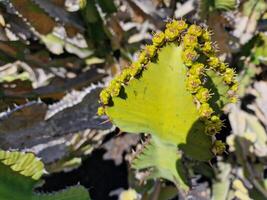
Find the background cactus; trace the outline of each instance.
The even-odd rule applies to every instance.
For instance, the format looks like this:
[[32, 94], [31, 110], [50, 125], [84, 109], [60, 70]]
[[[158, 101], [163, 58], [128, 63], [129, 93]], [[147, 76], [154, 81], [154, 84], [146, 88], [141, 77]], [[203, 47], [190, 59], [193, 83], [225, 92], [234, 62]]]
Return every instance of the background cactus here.
[[88, 200], [89, 198], [88, 192], [81, 186], [77, 186], [55, 193], [47, 194], [37, 193], [33, 191], [37, 184], [40, 183], [40, 178], [44, 172], [44, 166], [42, 162], [36, 157], [32, 153], [12, 152], [0, 150], [0, 195], [1, 199], [6, 200], [60, 200], [58, 199], [67, 200], [71, 200], [75, 199], [80, 200]]
[[[180, 162], [180, 156], [176, 156], [180, 150], [186, 156], [202, 161], [209, 161], [214, 155], [223, 153], [226, 150], [224, 144], [220, 141], [213, 141], [212, 136], [220, 132], [224, 122], [220, 119], [221, 110], [225, 104], [232, 102], [236, 102], [236, 96], [237, 84], [234, 70], [224, 63], [216, 56], [216, 52], [211, 41], [211, 32], [205, 28], [194, 24], [188, 25], [184, 20], [172, 20], [167, 24], [164, 32], [156, 33], [152, 40], [152, 44], [147, 46], [140, 52], [138, 60], [134, 62], [130, 67], [125, 69], [121, 74], [111, 81], [110, 85], [100, 93], [100, 100], [103, 106], [99, 108], [99, 114], [106, 114], [113, 123], [123, 131], [133, 133], [148, 133], [152, 135], [153, 142], [146, 147], [143, 152], [144, 156], [137, 156], [134, 166], [138, 168], [151, 167], [163, 173], [158, 173], [158, 177], [163, 177], [169, 179], [182, 175], [171, 167]], [[156, 159], [154, 165], [151, 160]], [[181, 177], [178, 182], [183, 182]], [[170, 177], [167, 171], [171, 173]], [[151, 159], [148, 158], [150, 154]]]

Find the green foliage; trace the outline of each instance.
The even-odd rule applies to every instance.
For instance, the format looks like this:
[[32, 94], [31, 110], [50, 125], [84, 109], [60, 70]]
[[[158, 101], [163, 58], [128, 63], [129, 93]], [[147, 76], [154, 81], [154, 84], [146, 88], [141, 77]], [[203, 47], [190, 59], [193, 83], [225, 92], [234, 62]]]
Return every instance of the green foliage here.
[[214, 10], [227, 11], [232, 10], [236, 7], [237, 3], [237, 0], [201, 0], [200, 5], [201, 3], [201, 6], [202, 12], [207, 11], [216, 11]]
[[227, 11], [231, 10], [235, 10], [233, 9], [235, 8], [237, 4], [237, 0], [214, 0], [214, 5], [215, 9]]
[[33, 191], [44, 171], [44, 167], [42, 162], [31, 153], [14, 152], [4, 151], [0, 150], [0, 194], [1, 200], [74, 200], [72, 199], [81, 200], [89, 200], [89, 195], [85, 188], [78, 186], [73, 187], [56, 193], [46, 194], [37, 193]]

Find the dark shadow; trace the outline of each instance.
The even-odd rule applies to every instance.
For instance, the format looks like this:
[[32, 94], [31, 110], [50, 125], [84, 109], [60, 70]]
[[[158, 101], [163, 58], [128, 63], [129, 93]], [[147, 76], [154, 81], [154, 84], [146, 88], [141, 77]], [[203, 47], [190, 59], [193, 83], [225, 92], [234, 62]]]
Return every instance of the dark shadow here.
[[135, 79], [140, 79], [141, 78], [143, 73], [146, 69], [142, 69], [142, 71], [134, 76]]
[[212, 94], [213, 94], [211, 98], [209, 99], [209, 103], [212, 108], [216, 113], [220, 114], [222, 113], [220, 108], [224, 107], [223, 106], [223, 102], [220, 99], [220, 94], [217, 88], [217, 87], [210, 76], [206, 76], [205, 78], [206, 78], [205, 88], [209, 88], [210, 89]]
[[214, 157], [211, 151], [212, 145], [212, 139], [210, 136], [206, 135], [204, 131], [205, 127], [204, 122], [200, 119], [198, 119], [192, 126], [188, 134], [186, 139], [186, 143], [178, 145], [179, 149], [181, 149], [185, 154], [187, 156], [196, 160], [203, 161], [208, 161]]
[[249, 113], [254, 115], [255, 113], [256, 112], [252, 110], [247, 106], [249, 105], [253, 103], [254, 103], [254, 102], [256, 98], [254, 95], [250, 94], [247, 94], [240, 100], [241, 104], [241, 109]]
[[152, 63], [157, 63], [158, 61], [158, 54], [156, 54], [151, 60]]
[[120, 90], [119, 97], [125, 100], [126, 100], [127, 96], [127, 93], [125, 91], [125, 87], [122, 86]]
[[188, 174], [187, 169], [184, 163], [183, 162], [183, 158], [176, 161], [176, 168], [179, 175], [183, 182], [184, 182], [190, 185], [190, 181], [188, 177], [186, 175]]
[[127, 189], [128, 185], [127, 164], [124, 162], [116, 167], [114, 161], [110, 160], [103, 160], [103, 155], [106, 151], [102, 149], [98, 149], [91, 154], [88, 158], [84, 160], [79, 168], [69, 172], [64, 172], [52, 174], [44, 178], [45, 183], [42, 187], [37, 189], [38, 191], [43, 192], [50, 192], [60, 190], [70, 186], [77, 185], [78, 183], [86, 187], [90, 194], [92, 199], [97, 200], [117, 200], [117, 196], [110, 197], [109, 194], [110, 192], [119, 188]]
[[[182, 154], [182, 158], [179, 160], [177, 160], [176, 165], [177, 171], [182, 180], [186, 183], [191, 187], [193, 186], [192, 181], [192, 177], [188, 177], [188, 174], [190, 174], [187, 170], [193, 166], [187, 166], [192, 160], [199, 161], [198, 163], [206, 167], [204, 171], [208, 171], [206, 168], [211, 169], [209, 165], [207, 164], [214, 156], [212, 152], [211, 153], [212, 143], [212, 138], [204, 133], [204, 124], [202, 120], [198, 119], [192, 126], [187, 136], [186, 141], [185, 143], [178, 145], [179, 151], [180, 149], [183, 153]], [[207, 177], [212, 175], [207, 175]], [[199, 169], [200, 171], [203, 169]]]
[[222, 116], [220, 117], [223, 122], [224, 125], [223, 126], [221, 132], [220, 130], [220, 134], [216, 134], [216, 139], [219, 140], [223, 140], [221, 141], [226, 142], [226, 138], [231, 134], [232, 130], [228, 116], [229, 115], [222, 114], [224, 115], [220, 115]]

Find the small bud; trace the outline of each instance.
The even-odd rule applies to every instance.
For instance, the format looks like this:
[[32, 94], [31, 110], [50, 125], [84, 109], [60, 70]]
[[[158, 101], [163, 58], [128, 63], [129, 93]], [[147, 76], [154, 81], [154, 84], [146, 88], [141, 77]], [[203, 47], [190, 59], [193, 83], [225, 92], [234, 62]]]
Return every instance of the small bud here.
[[165, 36], [168, 39], [166, 40], [172, 41], [176, 39], [180, 34], [182, 31], [186, 29], [188, 25], [187, 25], [185, 21], [181, 20], [177, 21], [178, 20], [173, 20], [173, 21], [169, 23], [166, 25]]
[[211, 40], [211, 35], [210, 31], [206, 30], [204, 30], [202, 34], [202, 37], [205, 41], [210, 42]]
[[192, 35], [194, 35], [198, 37], [201, 36], [202, 32], [202, 28], [199, 26], [195, 25], [191, 25], [188, 29], [188, 33]]
[[238, 99], [236, 96], [232, 96], [231, 98], [230, 96], [230, 103], [237, 103]]
[[180, 34], [179, 30], [176, 29], [172, 27], [168, 28], [165, 30], [165, 36], [168, 41], [172, 41], [176, 39], [179, 35]]
[[199, 109], [199, 112], [201, 116], [201, 117], [208, 118], [210, 117], [213, 112], [213, 110], [209, 105], [208, 103], [205, 103], [201, 104], [201, 105]]
[[208, 136], [213, 136], [220, 132], [221, 131], [221, 127], [219, 126], [214, 125], [216, 124], [211, 123], [209, 124], [205, 124], [205, 134], [210, 135]]
[[188, 24], [183, 20], [177, 20], [176, 23], [177, 29], [181, 31], [185, 30], [188, 26]]
[[194, 49], [188, 48], [189, 49], [185, 49], [182, 54], [182, 58], [185, 64], [185, 65], [190, 66], [191, 66], [196, 59], [197, 59], [198, 55], [196, 51]]
[[191, 92], [191, 93], [195, 93], [199, 90], [201, 83], [201, 81], [198, 76], [189, 76], [186, 81], [186, 86], [187, 90]]
[[133, 63], [131, 68], [130, 69], [130, 74], [133, 78], [134, 77], [140, 74], [143, 68], [141, 63], [137, 61], [138, 62], [135, 62]]
[[219, 69], [221, 73], [224, 73], [225, 71], [228, 67], [229, 66], [225, 63], [221, 62], [219, 66]]
[[217, 122], [221, 121], [219, 117], [215, 115], [214, 114], [211, 118], [212, 123], [213, 122]]
[[235, 73], [233, 69], [229, 68], [227, 68], [224, 74], [224, 80], [226, 84], [230, 84], [234, 81]]
[[212, 43], [210, 42], [205, 42], [202, 48], [203, 52], [208, 53], [212, 53], [213, 51]]
[[153, 44], [158, 47], [163, 45], [165, 38], [165, 34], [162, 32], [157, 32], [152, 39]]
[[204, 103], [208, 101], [210, 97], [209, 90], [206, 88], [203, 88], [199, 89], [199, 90], [196, 95], [196, 98], [202, 103]]
[[198, 76], [202, 75], [200, 74], [203, 73], [204, 69], [204, 64], [200, 63], [194, 63], [190, 69], [189, 71], [190, 75], [194, 75]]
[[220, 65], [220, 61], [219, 58], [213, 56], [209, 58], [209, 62], [208, 63], [211, 67], [215, 69], [216, 68]]
[[189, 47], [194, 48], [198, 45], [198, 41], [196, 36], [194, 35], [186, 34], [183, 38], [183, 43], [184, 47]]
[[234, 91], [235, 93], [238, 89], [238, 83], [237, 82], [233, 84], [230, 88], [230, 90]]
[[125, 83], [129, 81], [131, 77], [130, 70], [131, 69], [126, 68], [128, 69], [124, 69], [122, 72], [116, 79], [118, 82]]
[[153, 45], [147, 45], [144, 51], [146, 52], [146, 57], [151, 58], [155, 56], [157, 48]]
[[121, 84], [115, 79], [113, 80], [112, 80], [108, 88], [109, 91], [112, 97], [115, 97], [119, 95], [121, 87]]
[[138, 62], [141, 64], [147, 65], [146, 64], [148, 63], [149, 59], [147, 56], [147, 52], [144, 50], [141, 52], [140, 53], [138, 58]]
[[210, 120], [206, 120], [205, 123], [205, 133], [210, 136], [212, 136], [220, 132], [222, 128], [223, 124], [219, 117], [215, 115], [213, 115]]
[[224, 151], [225, 153], [226, 148], [225, 144], [220, 140], [216, 140], [213, 145], [212, 150], [212, 151], [215, 155], [219, 155], [223, 154]]
[[111, 98], [110, 94], [107, 89], [103, 89], [100, 94], [100, 101], [105, 105], [107, 105], [109, 102], [110, 96]]
[[100, 117], [101, 116], [105, 114], [105, 109], [102, 105], [101, 107], [98, 107], [97, 113]]

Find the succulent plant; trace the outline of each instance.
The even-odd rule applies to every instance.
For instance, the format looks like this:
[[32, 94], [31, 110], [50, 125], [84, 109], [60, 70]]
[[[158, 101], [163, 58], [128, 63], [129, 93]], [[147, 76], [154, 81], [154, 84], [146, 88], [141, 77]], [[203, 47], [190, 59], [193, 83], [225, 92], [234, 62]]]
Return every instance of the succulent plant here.
[[6, 151], [0, 150], [0, 196], [2, 200], [60, 200], [58, 199], [67, 200], [71, 200], [75, 199], [80, 200], [86, 200], [90, 199], [87, 191], [84, 187], [80, 186], [75, 186], [59, 192], [55, 193], [45, 194], [34, 192], [34, 187], [40, 182], [40, 178], [44, 172], [44, 166], [42, 162], [32, 153], [26, 153], [14, 151]]
[[[183, 152], [184, 155], [200, 161], [209, 161], [216, 153], [222, 153], [225, 149], [224, 143], [214, 140], [214, 135], [220, 132], [224, 123], [220, 118], [223, 106], [227, 104], [236, 102], [237, 81], [235, 79], [235, 71], [219, 59], [216, 55], [216, 50], [211, 40], [211, 33], [208, 29], [195, 24], [189, 25], [183, 20], [173, 20], [166, 24], [165, 32], [159, 32], [155, 34], [152, 40], [152, 44], [147, 46], [140, 52], [138, 60], [132, 63], [131, 67], [127, 68], [119, 75], [113, 79], [110, 83], [100, 94], [100, 101], [102, 105], [98, 110], [100, 115], [105, 114], [109, 117], [110, 121], [120, 128], [123, 131], [133, 133], [148, 133], [152, 135], [152, 143], [155, 147], [147, 147], [147, 151], [146, 156], [137, 156], [136, 159], [146, 157], [150, 154], [154, 157], [152, 159], [162, 159], [167, 162], [165, 166], [157, 166], [164, 161], [151, 166], [148, 161], [148, 165], [143, 164], [146, 168], [151, 167], [169, 170], [173, 176], [161, 174], [159, 176], [169, 179], [182, 179], [169, 168], [173, 166], [170, 162], [176, 163], [180, 158], [178, 151]], [[171, 155], [176, 156], [176, 160], [167, 158]], [[171, 154], [174, 150], [176, 154]]]

